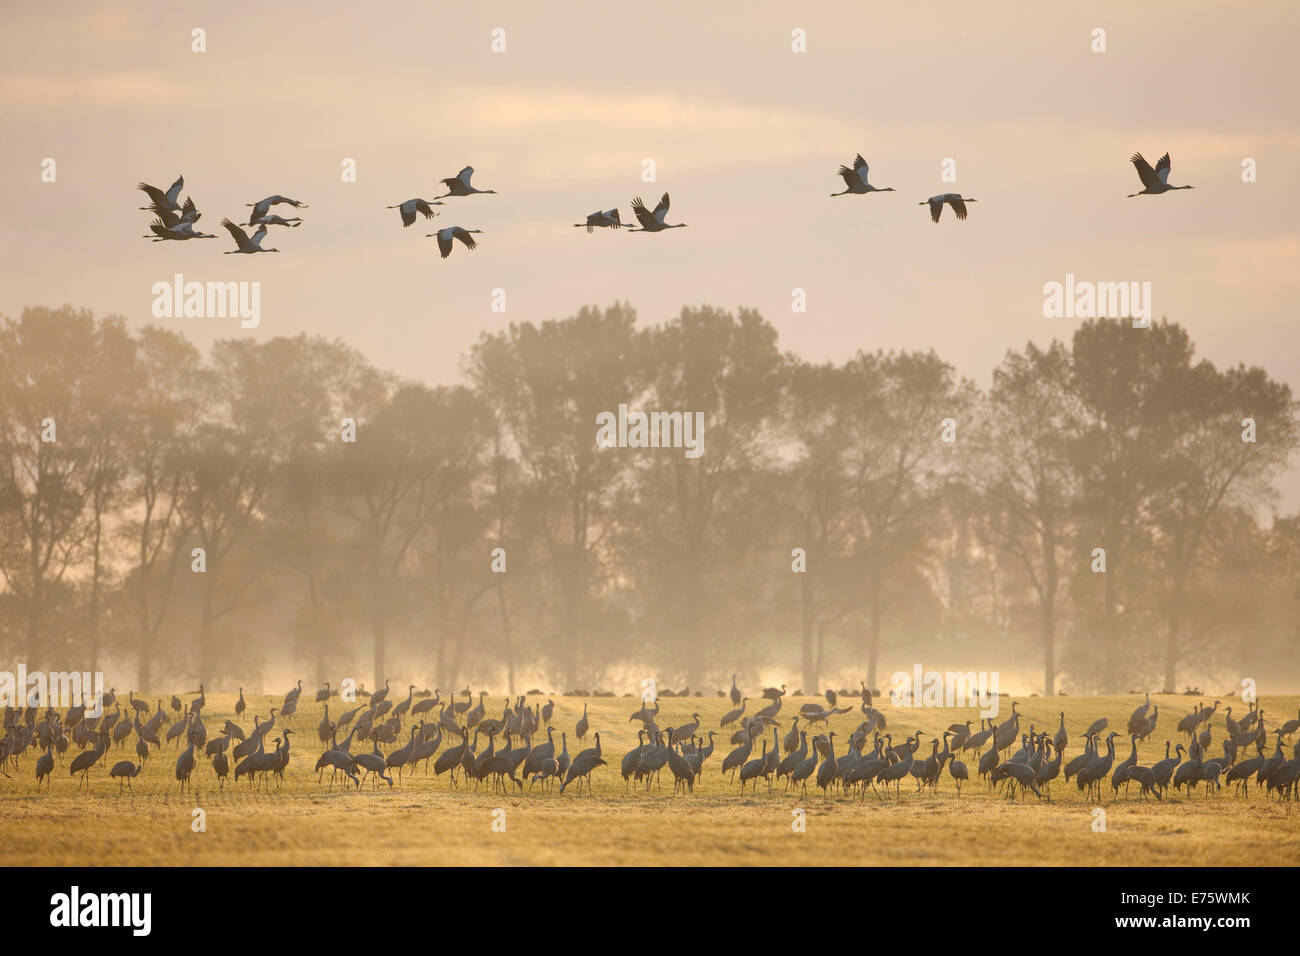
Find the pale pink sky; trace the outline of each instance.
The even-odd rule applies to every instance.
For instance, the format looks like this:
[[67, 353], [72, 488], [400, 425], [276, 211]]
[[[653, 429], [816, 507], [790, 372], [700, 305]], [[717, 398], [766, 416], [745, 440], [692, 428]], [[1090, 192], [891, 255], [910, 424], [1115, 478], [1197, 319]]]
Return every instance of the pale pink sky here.
[[[173, 320], [204, 346], [216, 336], [317, 333], [344, 338], [382, 366], [431, 382], [452, 381], [477, 335], [509, 322], [567, 316], [583, 305], [629, 300], [647, 325], [674, 316], [684, 303], [758, 307], [779, 330], [782, 346], [811, 359], [842, 359], [858, 348], [934, 348], [981, 384], [1008, 347], [1070, 335], [1078, 320], [1043, 318], [1041, 286], [1072, 271], [1079, 279], [1151, 281], [1156, 313], [1186, 325], [1202, 353], [1219, 363], [1257, 363], [1300, 390], [1296, 301], [1300, 291], [1298, 76], [1293, 49], [1300, 13], [1294, 2], [1054, 4], [670, 3], [193, 4], [47, 5], [8, 10], [0, 45], [0, 313], [16, 315], [24, 305], [71, 303], [149, 323], [152, 284], [181, 271], [189, 280], [261, 280], [262, 327], [241, 332], [237, 320]], [[228, 239], [149, 244], [139, 179], [165, 188], [181, 172], [209, 231], [271, 192], [308, 200], [303, 228], [273, 232], [282, 255], [222, 256]], [[498, 196], [451, 200], [432, 224], [485, 229], [478, 251], [439, 260], [425, 222], [404, 230], [388, 204], [440, 192], [438, 181], [468, 163]], [[667, 192], [683, 229], [657, 236], [572, 229], [589, 212]], [[1140, 150], [1152, 161], [1170, 150], [1174, 181], [1196, 190], [1126, 200], [1140, 185], [1126, 157]], [[831, 200], [837, 166], [862, 151], [875, 182], [899, 192]], [[978, 198], [967, 221], [932, 224], [918, 201], [947, 190]], [[1242, 158], [1258, 160], [1258, 184], [1241, 183]], [[791, 313], [791, 288], [807, 289], [808, 313]], [[207, 29], [207, 53], [190, 52], [191, 28]], [[58, 183], [40, 183], [42, 158], [57, 160]], [[340, 182], [342, 158], [357, 159], [358, 183]], [[1108, 52], [1090, 52], [1092, 28], [1106, 28]], [[790, 52], [794, 27], [808, 31], [808, 53]], [[642, 158], [657, 161], [658, 183], [640, 181]], [[957, 183], [939, 181], [943, 158], [957, 160]], [[492, 28], [506, 29], [507, 52], [490, 52]], [[491, 291], [506, 289], [508, 312], [491, 313]]]

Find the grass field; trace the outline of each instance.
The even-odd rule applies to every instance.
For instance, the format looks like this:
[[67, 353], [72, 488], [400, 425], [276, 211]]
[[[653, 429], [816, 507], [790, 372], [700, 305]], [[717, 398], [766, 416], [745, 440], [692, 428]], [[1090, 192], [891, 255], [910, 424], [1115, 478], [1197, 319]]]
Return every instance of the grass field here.
[[[1163, 803], [1145, 802], [1104, 785], [1105, 832], [1094, 830], [1094, 802], [1058, 777], [1049, 802], [1009, 800], [976, 778], [976, 757], [965, 755], [972, 777], [959, 799], [946, 769], [937, 794], [917, 793], [909, 776], [899, 796], [851, 798], [785, 792], [782, 785], [743, 795], [720, 771], [731, 731], [722, 733], [693, 794], [674, 796], [666, 769], [663, 791], [625, 790], [618, 768], [640, 725], [627, 719], [641, 704], [634, 698], [590, 698], [590, 729], [600, 731], [607, 766], [593, 772], [593, 795], [537, 791], [510, 795], [450, 787], [447, 779], [417, 769], [396, 787], [330, 789], [312, 770], [322, 749], [315, 730], [323, 712], [307, 692], [289, 726], [296, 731], [284, 788], [256, 791], [230, 780], [221, 792], [209, 763], [200, 756], [191, 792], [180, 793], [174, 774], [177, 750], [168, 744], [148, 761], [130, 794], [107, 777], [113, 762], [134, 757], [134, 739], [110, 751], [90, 772], [90, 792], [79, 792], [67, 768], [75, 747], [57, 763], [50, 792], [35, 792], [35, 749], [25, 753], [11, 779], [0, 778], [0, 848], [8, 865], [746, 865], [1294, 865], [1300, 858], [1300, 806], [1268, 799], [1253, 789], [1245, 799], [1226, 789], [1218, 796], [1169, 794]], [[1021, 699], [1022, 726], [1054, 732], [1062, 709], [1072, 738], [1066, 760], [1080, 751], [1078, 734], [1103, 714], [1120, 731], [1140, 697]], [[917, 728], [936, 735], [953, 722], [979, 717], [975, 710], [898, 708], [878, 700], [896, 744]], [[1158, 729], [1139, 751], [1139, 763], [1148, 765], [1163, 757], [1165, 739], [1184, 740], [1173, 728], [1200, 698], [1161, 695]], [[673, 726], [699, 710], [703, 729], [715, 728], [731, 702], [708, 697], [661, 699], [660, 727]], [[569, 732], [571, 755], [582, 748], [571, 739], [584, 699], [556, 697], [555, 729]], [[233, 712], [234, 696], [213, 693], [203, 714], [210, 738]], [[1295, 716], [1300, 697], [1275, 697], [1262, 700], [1269, 728]], [[832, 720], [838, 751], [862, 719], [855, 709]], [[249, 697], [246, 729], [280, 699]], [[781, 715], [782, 736], [801, 705], [815, 699], [786, 697]], [[1214, 718], [1211, 754], [1222, 752], [1223, 708]], [[792, 830], [795, 809], [806, 811], [806, 831]], [[1128, 755], [1128, 740], [1116, 738], [1116, 763]], [[504, 697], [489, 698], [489, 716], [499, 716]], [[193, 830], [194, 810], [204, 810], [204, 832]], [[1010, 714], [1010, 699], [1002, 699], [1002, 718]], [[504, 820], [504, 832], [493, 831], [493, 820]]]

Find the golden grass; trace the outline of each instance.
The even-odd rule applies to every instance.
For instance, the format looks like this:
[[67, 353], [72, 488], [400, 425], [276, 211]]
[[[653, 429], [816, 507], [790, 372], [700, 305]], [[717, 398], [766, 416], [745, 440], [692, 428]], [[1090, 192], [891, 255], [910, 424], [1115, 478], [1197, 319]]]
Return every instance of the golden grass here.
[[[320, 750], [316, 730], [322, 711], [306, 694], [290, 725], [296, 732], [284, 788], [258, 791], [230, 782], [219, 792], [211, 767], [200, 758], [192, 793], [180, 793], [173, 775], [177, 751], [170, 745], [148, 761], [132, 793], [120, 794], [107, 768], [133, 754], [133, 742], [106, 755], [90, 774], [91, 791], [78, 793], [65, 758], [56, 766], [51, 792], [36, 793], [33, 751], [27, 752], [12, 779], [0, 779], [0, 846], [9, 865], [746, 865], [1293, 865], [1300, 856], [1300, 808], [1251, 791], [1249, 797], [1170, 794], [1163, 803], [1143, 802], [1105, 786], [1106, 831], [1093, 831], [1094, 806], [1073, 784], [1057, 779], [1048, 802], [1011, 800], [974, 778], [958, 798], [946, 770], [938, 794], [918, 793], [909, 777], [899, 797], [852, 799], [785, 792], [782, 787], [743, 794], [719, 772], [730, 732], [721, 735], [694, 794], [675, 796], [666, 770], [664, 791], [626, 790], [617, 768], [641, 724], [627, 721], [640, 702], [633, 698], [591, 698], [591, 730], [600, 730], [608, 766], [593, 773], [594, 795], [540, 791], [506, 794], [451, 788], [447, 780], [417, 770], [394, 789], [330, 789], [312, 770]], [[1021, 699], [1022, 724], [1054, 732], [1062, 709], [1073, 738], [1067, 758], [1079, 752], [1078, 733], [1103, 714], [1121, 731], [1139, 698]], [[878, 701], [897, 742], [916, 729], [939, 735], [948, 724], [978, 716], [972, 709], [899, 709]], [[1173, 727], [1198, 699], [1159, 695], [1160, 723], [1150, 742], [1139, 748], [1139, 762], [1147, 765], [1163, 757], [1165, 739], [1179, 739]], [[711, 697], [661, 700], [660, 726], [669, 727], [699, 710], [704, 728], [714, 727], [731, 702]], [[555, 726], [570, 734], [570, 754], [580, 749], [571, 736], [583, 699], [557, 697]], [[205, 718], [210, 736], [233, 711], [234, 696], [209, 694]], [[1300, 697], [1264, 699], [1269, 727], [1295, 716]], [[831, 721], [839, 743], [861, 720], [856, 709]], [[782, 737], [798, 707], [813, 698], [787, 698], [782, 711]], [[249, 698], [249, 713], [265, 714], [279, 699]], [[806, 810], [806, 832], [793, 832], [794, 809]], [[1224, 723], [1216, 714], [1212, 752], [1220, 751]], [[196, 807], [206, 812], [205, 833], [191, 829]], [[505, 832], [493, 832], [494, 810], [504, 810]], [[1128, 742], [1117, 738], [1117, 762], [1128, 754]], [[497, 697], [488, 714], [498, 717], [505, 698]], [[973, 778], [977, 759], [966, 754]]]

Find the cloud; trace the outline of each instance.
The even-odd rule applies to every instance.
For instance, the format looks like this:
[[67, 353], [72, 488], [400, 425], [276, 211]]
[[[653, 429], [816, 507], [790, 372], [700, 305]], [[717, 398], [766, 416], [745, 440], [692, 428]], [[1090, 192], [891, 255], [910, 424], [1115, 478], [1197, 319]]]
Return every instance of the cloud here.
[[185, 91], [172, 81], [157, 74], [120, 72], [82, 75], [16, 74], [0, 76], [0, 102], [10, 106], [38, 107], [92, 105], [154, 105], [174, 103], [184, 98]]

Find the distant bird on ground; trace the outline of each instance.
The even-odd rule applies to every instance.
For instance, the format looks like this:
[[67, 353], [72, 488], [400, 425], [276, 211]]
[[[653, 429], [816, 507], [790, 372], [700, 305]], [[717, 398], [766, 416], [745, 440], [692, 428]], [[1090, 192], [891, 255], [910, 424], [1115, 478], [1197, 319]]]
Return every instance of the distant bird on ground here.
[[175, 770], [175, 775], [180, 785], [181, 790], [191, 783], [191, 776], [196, 764], [195, 755], [195, 737], [192, 732], [189, 736], [189, 747], [179, 755]]
[[151, 198], [151, 205], [146, 207], [138, 207], [143, 210], [151, 210], [159, 214], [164, 210], [175, 212], [180, 212], [182, 207], [178, 201], [180, 193], [184, 186], [183, 176], [179, 176], [165, 193], [158, 188], [142, 182], [138, 183], [137, 189], [145, 192]]
[[227, 218], [222, 220], [222, 225], [226, 228], [237, 243], [237, 250], [228, 250], [223, 254], [250, 254], [262, 252], [280, 252], [276, 248], [265, 249], [260, 246], [267, 233], [266, 225], [261, 225], [251, 239], [244, 230]]
[[1108, 717], [1101, 717], [1092, 723], [1082, 736], [1086, 738], [1091, 736], [1098, 735], [1108, 726]]
[[588, 215], [584, 224], [572, 224], [579, 229], [585, 227], [589, 235], [596, 227], [618, 229], [624, 225], [620, 220], [620, 213], [618, 208], [606, 210], [599, 210]]
[[957, 792], [957, 796], [960, 797], [960, 791], [963, 782], [969, 780], [967, 765], [963, 762], [954, 758], [949, 763], [950, 774], [955, 781]]
[[632, 202], [632, 209], [642, 228], [630, 228], [630, 232], [657, 232], [672, 228], [686, 227], [686, 223], [670, 224], [665, 223], [670, 204], [669, 194], [665, 192], [653, 212], [649, 211], [640, 197], [635, 198]]
[[443, 228], [434, 234], [427, 234], [426, 237], [436, 237], [441, 255], [444, 259], [450, 255], [453, 245], [453, 240], [459, 240], [470, 250], [477, 249], [477, 244], [470, 234], [478, 234], [484, 231], [476, 229], [468, 230], [459, 226]]
[[38, 785], [37, 790], [39, 790], [43, 779], [48, 792], [52, 772], [54, 768], [55, 763], [52, 751], [52, 742], [37, 760], [35, 769]]
[[116, 763], [111, 769], [109, 774], [110, 778], [120, 778], [119, 791], [119, 795], [122, 791], [123, 784], [130, 787], [133, 793], [133, 787], [131, 787], [131, 780], [141, 772], [141, 765], [127, 760]]
[[1146, 194], [1154, 195], [1177, 189], [1190, 189], [1195, 187], [1189, 185], [1177, 186], [1171, 186], [1167, 182], [1171, 167], [1171, 161], [1168, 153], [1164, 154], [1153, 169], [1140, 153], [1134, 153], [1130, 160], [1135, 167], [1141, 181], [1145, 188], [1137, 193], [1129, 194], [1128, 198]]
[[1151, 707], [1149, 692], [1146, 692], [1145, 702], [1133, 711], [1128, 721], [1127, 732], [1130, 734], [1138, 733], [1145, 722], [1148, 713]]
[[917, 204], [922, 205], [929, 205], [932, 220], [936, 225], [939, 221], [943, 206], [946, 203], [951, 207], [957, 219], [962, 222], [968, 217], [965, 203], [979, 201], [973, 198], [963, 197], [959, 194], [943, 194], [934, 196], [929, 199]]
[[586, 780], [590, 793], [590, 774], [596, 767], [607, 764], [602, 755], [600, 733], [594, 733], [595, 747], [581, 752], [573, 759], [559, 791], [563, 793], [567, 786], [575, 780], [579, 780], [579, 790], [582, 781]]
[[78, 790], [84, 783], [89, 790], [87, 777], [89, 770], [103, 755], [107, 751], [109, 735], [101, 732], [92, 750], [79, 753], [72, 761], [69, 768], [72, 776], [81, 774]]
[[224, 783], [228, 776], [230, 768], [230, 763], [227, 754], [223, 751], [212, 755], [212, 766], [219, 783], [219, 788], [224, 790]]
[[390, 209], [397, 208], [404, 227], [410, 227], [416, 220], [417, 214], [422, 214], [427, 218], [432, 218], [437, 215], [430, 206], [443, 205], [442, 202], [425, 200], [420, 198], [414, 198], [386, 208]]
[[440, 199], [448, 197], [463, 197], [475, 194], [496, 194], [496, 190], [488, 189], [479, 189], [471, 186], [471, 179], [474, 173], [473, 167], [467, 165], [454, 177], [442, 179], [442, 183], [447, 187], [448, 192], [436, 198]]
[[891, 187], [877, 187], [869, 184], [868, 179], [869, 166], [860, 153], [855, 156], [853, 168], [841, 164], [837, 174], [842, 177], [847, 187], [843, 192], [829, 194], [833, 197], [849, 194], [861, 195], [879, 191], [896, 191]]
[[584, 710], [582, 715], [577, 722], [575, 729], [575, 737], [580, 742], [584, 741], [589, 728], [588, 711], [588, 704], [584, 701]]
[[748, 698], [741, 698], [737, 703], [737, 707], [723, 716], [720, 723], [720, 727], [725, 727], [739, 719], [742, 715], [747, 703]]

